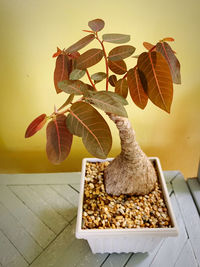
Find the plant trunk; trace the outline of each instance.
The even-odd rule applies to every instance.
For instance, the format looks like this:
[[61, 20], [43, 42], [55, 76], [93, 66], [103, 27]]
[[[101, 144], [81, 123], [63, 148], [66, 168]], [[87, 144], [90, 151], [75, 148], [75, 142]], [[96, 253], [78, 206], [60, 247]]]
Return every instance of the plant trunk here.
[[130, 121], [126, 118], [110, 114], [109, 116], [111, 120], [115, 123], [118, 129], [121, 142], [121, 152], [108, 166], [104, 171], [104, 175], [106, 191], [108, 194], [117, 195], [123, 194], [136, 195], [144, 195], [149, 193], [155, 188], [155, 184], [157, 180], [156, 172], [152, 164], [147, 157], [138, 144], [135, 139], [135, 132], [131, 126]]

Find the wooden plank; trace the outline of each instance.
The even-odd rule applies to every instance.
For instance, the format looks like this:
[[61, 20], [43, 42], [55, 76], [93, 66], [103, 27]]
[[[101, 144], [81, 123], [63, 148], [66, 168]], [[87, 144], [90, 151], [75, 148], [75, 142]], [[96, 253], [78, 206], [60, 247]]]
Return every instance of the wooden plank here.
[[188, 178], [187, 183], [190, 189], [190, 191], [192, 195], [197, 208], [199, 213], [200, 213], [200, 181], [199, 183], [198, 179], [192, 178], [194, 179], [189, 179]]
[[1, 213], [0, 222], [0, 229], [7, 237], [18, 250], [24, 257], [30, 264], [42, 251], [42, 248], [35, 241], [24, 229], [18, 222], [9, 212], [0, 202], [0, 215]]
[[176, 178], [172, 183], [172, 184], [179, 207], [181, 211], [184, 222], [187, 229], [187, 233], [188, 233], [191, 244], [199, 265], [200, 265], [200, 218], [198, 212], [194, 203], [191, 195], [185, 181], [184, 181], [183, 177], [180, 173]]
[[166, 182], [170, 182], [181, 172], [179, 171], [176, 170], [172, 171], [163, 171], [163, 172], [165, 179]]
[[128, 261], [132, 254], [133, 253], [122, 253], [118, 254], [116, 253], [112, 253], [114, 254], [110, 254], [106, 260], [102, 265], [102, 267], [118, 267], [125, 266], [126, 262]]
[[10, 267], [23, 267], [28, 266], [28, 264], [13, 245], [1, 231], [0, 232], [0, 262], [3, 266]]
[[73, 172], [69, 173], [65, 172], [66, 173], [44, 173], [24, 174], [1, 174], [0, 177], [0, 185], [20, 185], [35, 184], [33, 185], [40, 184], [38, 185], [45, 184], [59, 184], [76, 183], [80, 183], [81, 172]]
[[55, 234], [45, 225], [39, 220], [39, 219], [24, 203], [20, 200], [5, 186], [0, 186], [0, 201], [18, 221], [26, 230], [39, 244], [42, 248], [44, 248], [50, 243], [53, 238], [55, 238]]
[[[17, 196], [17, 197], [21, 199], [23, 203], [33, 211], [45, 225], [47, 225], [54, 233], [58, 234], [68, 223], [68, 221], [66, 220], [60, 215], [46, 202], [34, 191], [28, 186], [9, 186], [9, 187]], [[62, 188], [65, 185], [61, 185]]]
[[76, 216], [76, 212], [77, 208], [76, 208], [69, 202], [54, 191], [50, 186], [46, 185], [30, 185], [30, 188], [33, 190], [45, 201], [59, 214], [68, 221], [70, 221]]
[[185, 245], [182, 250], [175, 265], [175, 267], [197, 267], [198, 265], [195, 258], [191, 245], [189, 239], [185, 244]]
[[79, 196], [78, 192], [73, 189], [68, 185], [51, 185], [50, 187], [54, 190], [65, 199], [71, 203], [73, 205], [77, 207], [78, 205], [78, 200]]
[[181, 251], [188, 238], [185, 230], [185, 226], [177, 203], [174, 194], [170, 197], [172, 204], [173, 208], [176, 218], [179, 229], [179, 235], [176, 237], [168, 237], [162, 244], [157, 254], [153, 260], [151, 264], [151, 266], [156, 267], [160, 267], [160, 266], [164, 267], [173, 266], [177, 260], [177, 258]]

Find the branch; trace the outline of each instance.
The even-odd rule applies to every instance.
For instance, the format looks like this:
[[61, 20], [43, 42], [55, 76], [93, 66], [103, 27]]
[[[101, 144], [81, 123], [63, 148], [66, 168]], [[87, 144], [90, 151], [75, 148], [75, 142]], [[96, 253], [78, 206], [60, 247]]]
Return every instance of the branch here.
[[95, 90], [96, 92], [97, 90], [95, 84], [93, 83], [89, 73], [87, 69], [86, 68], [86, 72], [89, 80], [92, 86]]

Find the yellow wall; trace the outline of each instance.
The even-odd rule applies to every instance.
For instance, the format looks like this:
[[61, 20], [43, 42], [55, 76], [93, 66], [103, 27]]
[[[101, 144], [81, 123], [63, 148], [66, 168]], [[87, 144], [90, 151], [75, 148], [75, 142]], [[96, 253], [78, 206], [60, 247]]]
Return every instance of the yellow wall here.
[[[170, 116], [150, 103], [144, 112], [131, 103], [128, 108], [128, 112], [139, 142], [146, 154], [159, 156], [164, 170], [179, 169], [187, 177], [196, 175], [200, 149], [200, 82], [199, 51], [200, 37], [199, 33], [200, 23], [199, 13], [200, 7], [200, 0], [168, 0], [154, 0], [150, 1], [138, 0], [104, 0], [100, 1], [90, 0], [78, 1], [56, 0], [0, 0], [0, 97], [1, 103], [0, 126], [0, 172], [4, 173], [25, 172], [49, 172], [72, 171], [80, 170], [81, 158], [89, 155], [83, 146], [80, 139], [75, 138], [70, 156], [65, 162], [58, 166], [54, 166], [49, 163], [45, 154], [45, 129], [28, 140], [24, 140], [24, 133], [27, 126], [35, 117], [43, 113], [51, 114], [54, 103], [58, 106], [67, 98], [64, 94], [56, 95], [53, 85], [54, 60], [51, 56], [56, 51], [56, 47], [65, 48], [85, 35], [80, 29], [87, 29], [87, 21], [96, 18], [101, 18], [105, 20], [106, 26], [103, 33], [115, 32], [129, 34], [133, 37], [131, 43], [138, 48], [136, 54], [142, 52], [142, 41], [154, 42], [164, 37], [170, 36], [174, 37], [176, 41], [173, 46], [182, 65], [182, 85], [174, 87], [174, 99]], [[112, 129], [114, 141], [112, 150], [109, 156], [115, 156], [119, 151], [119, 142], [116, 129], [112, 124]], [[129, 66], [136, 63], [133, 58], [128, 61]]]

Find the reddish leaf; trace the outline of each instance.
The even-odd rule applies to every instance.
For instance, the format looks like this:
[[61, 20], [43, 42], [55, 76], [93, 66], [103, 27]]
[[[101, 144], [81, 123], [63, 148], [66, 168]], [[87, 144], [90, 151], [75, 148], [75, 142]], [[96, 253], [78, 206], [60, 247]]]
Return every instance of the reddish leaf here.
[[154, 49], [152, 48], [155, 48], [155, 45], [152, 44], [147, 42], [143, 42], [143, 46], [149, 51]]
[[171, 73], [173, 82], [176, 84], [181, 84], [180, 64], [177, 58], [174, 54], [173, 50], [171, 48], [168, 43], [164, 42], [160, 42], [156, 44], [156, 51], [161, 53], [165, 58], [170, 68]]
[[25, 134], [25, 138], [31, 137], [32, 136], [37, 132], [43, 127], [47, 120], [47, 115], [45, 114], [43, 114], [39, 116], [31, 122], [31, 123], [28, 127]]
[[72, 105], [70, 113], [67, 117], [67, 121], [66, 122], [69, 129], [71, 133], [81, 137], [84, 144], [89, 153], [96, 157], [101, 158], [106, 158], [111, 148], [112, 142], [112, 138], [111, 133], [109, 127], [104, 119], [96, 109], [89, 104], [82, 102], [77, 102]]
[[52, 58], [53, 56], [53, 58], [59, 56], [62, 52], [62, 50], [57, 47], [57, 52], [53, 54]]
[[127, 70], [127, 67], [125, 62], [123, 61], [125, 60], [121, 60], [115, 61], [108, 60], [108, 65], [111, 71], [115, 73], [116, 74], [125, 74]]
[[174, 38], [170, 37], [166, 37], [161, 40], [159, 41], [161, 42], [165, 42], [166, 41], [171, 42], [175, 41]]
[[72, 53], [68, 53], [68, 58], [71, 59], [75, 59], [79, 57], [80, 55], [80, 53], [78, 52], [74, 52]]
[[67, 128], [66, 123], [66, 116], [64, 115], [57, 115], [55, 119], [48, 123], [46, 131], [47, 142], [46, 146], [46, 150], [48, 158], [53, 164], [58, 164], [65, 160], [69, 153], [71, 148], [73, 137], [73, 136], [69, 131]]
[[115, 61], [119, 60], [124, 59], [130, 56], [134, 53], [135, 49], [136, 48], [130, 45], [121, 45], [123, 46], [119, 46], [112, 49], [109, 53], [108, 58], [113, 61]]
[[100, 49], [95, 49], [95, 48], [87, 51], [78, 57], [77, 61], [76, 62], [76, 68], [81, 69], [86, 69], [96, 64], [102, 59], [103, 55], [103, 51]]
[[63, 91], [58, 88], [58, 82], [65, 80], [68, 80], [70, 71], [71, 71], [71, 63], [67, 56], [68, 55], [62, 54], [58, 56], [56, 60], [56, 65], [54, 73], [54, 83], [57, 94]]
[[127, 76], [127, 80], [130, 94], [133, 101], [136, 105], [142, 109], [144, 109], [146, 106], [148, 101], [148, 97], [145, 92], [144, 90], [139, 76], [138, 69], [137, 67], [134, 68], [129, 70]]
[[165, 59], [160, 53], [154, 51], [152, 52], [145, 52], [140, 55], [138, 59], [138, 66], [140, 78], [144, 89], [147, 94], [152, 102], [159, 107], [164, 110], [170, 113], [170, 109], [172, 101], [173, 95], [173, 86], [172, 79], [170, 71], [168, 64]]
[[77, 51], [81, 49], [87, 45], [93, 40], [94, 40], [95, 37], [94, 34], [90, 34], [86, 36], [81, 39], [71, 46], [64, 51], [67, 53], [72, 53]]
[[119, 79], [116, 84], [115, 87], [115, 92], [121, 96], [125, 98], [127, 97], [128, 93], [128, 87], [127, 80], [125, 79]]
[[105, 22], [101, 19], [94, 19], [96, 20], [89, 21], [88, 26], [95, 32], [97, 32], [103, 29], [105, 25]]
[[109, 82], [111, 86], [115, 87], [116, 81], [117, 83], [117, 79], [116, 75], [111, 75], [109, 78]]

